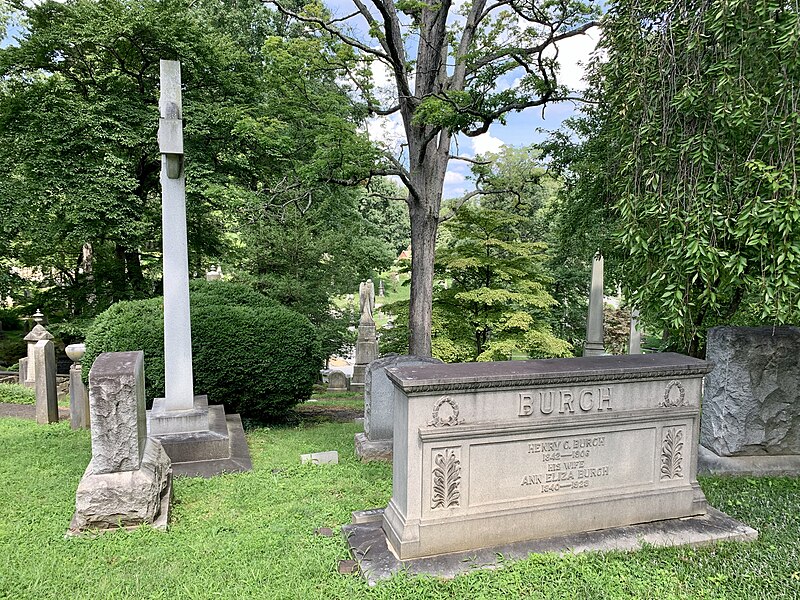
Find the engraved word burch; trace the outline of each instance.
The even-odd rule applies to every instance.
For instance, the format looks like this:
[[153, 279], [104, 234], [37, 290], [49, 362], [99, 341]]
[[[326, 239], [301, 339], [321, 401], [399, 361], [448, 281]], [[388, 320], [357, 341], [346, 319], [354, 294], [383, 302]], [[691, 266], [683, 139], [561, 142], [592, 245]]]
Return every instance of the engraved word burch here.
[[659, 354], [405, 367], [386, 370], [395, 387], [393, 496], [384, 514], [383, 528], [390, 548], [401, 560], [499, 545], [527, 540], [706, 513], [706, 500], [696, 480], [699, 417], [702, 378], [712, 367], [708, 362], [671, 353]]

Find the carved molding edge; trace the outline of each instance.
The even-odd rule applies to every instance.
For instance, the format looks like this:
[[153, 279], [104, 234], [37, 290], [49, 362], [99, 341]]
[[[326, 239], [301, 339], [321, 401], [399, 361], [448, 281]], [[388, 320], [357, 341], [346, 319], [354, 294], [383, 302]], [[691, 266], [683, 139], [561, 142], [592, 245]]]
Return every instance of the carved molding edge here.
[[[663, 400], [659, 403], [658, 407], [671, 407], [686, 406], [687, 402], [685, 396], [685, 389], [679, 380], [672, 380], [666, 386]], [[679, 390], [679, 398], [674, 400], [671, 397], [671, 393], [674, 387]]]
[[682, 452], [684, 444], [683, 439], [683, 428], [672, 427], [664, 429], [661, 458], [661, 480], [674, 479], [683, 477]]
[[444, 451], [437, 454], [434, 460], [434, 467], [432, 473], [433, 483], [431, 505], [432, 509], [456, 507], [460, 505], [460, 498], [461, 466], [454, 449], [444, 449]]
[[[432, 420], [427, 423], [428, 426], [435, 427], [443, 427], [459, 425], [464, 423], [464, 419], [459, 419], [459, 407], [457, 403], [448, 396], [444, 396], [435, 404], [432, 413]], [[445, 419], [441, 418], [440, 409], [446, 404], [450, 406], [452, 413]]]
[[700, 377], [704, 376], [710, 369], [705, 368], [676, 369], [639, 373], [629, 373], [603, 374], [593, 373], [586, 375], [525, 377], [527, 378], [471, 381], [450, 381], [439, 383], [417, 383], [413, 381], [405, 381], [389, 376], [407, 393], [445, 392], [452, 391], [462, 392], [485, 389], [504, 388], [539, 388], [560, 385], [581, 384], [587, 382], [607, 383], [616, 382], [622, 383], [629, 382], [660, 380], [666, 379]]

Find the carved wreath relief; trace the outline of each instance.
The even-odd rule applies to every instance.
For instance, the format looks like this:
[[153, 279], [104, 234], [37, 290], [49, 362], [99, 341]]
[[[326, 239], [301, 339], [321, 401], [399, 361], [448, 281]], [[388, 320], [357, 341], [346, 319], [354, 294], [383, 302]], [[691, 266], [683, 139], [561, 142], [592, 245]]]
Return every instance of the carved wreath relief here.
[[428, 426], [436, 427], [461, 425], [465, 421], [459, 418], [459, 408], [457, 403], [448, 396], [443, 396], [434, 406], [432, 416], [432, 420], [428, 422]]
[[661, 466], [661, 480], [679, 478], [683, 478], [682, 465], [682, 452], [684, 444], [683, 438], [684, 434], [681, 428], [672, 427], [664, 429], [664, 435], [662, 443]]
[[[672, 380], [666, 386], [663, 400], [659, 403], [659, 407], [673, 407], [686, 406], [687, 404], [685, 397], [685, 390], [680, 381]], [[677, 389], [677, 394], [672, 391]]]
[[434, 459], [434, 467], [432, 473], [433, 482], [431, 508], [433, 509], [459, 506], [460, 500], [460, 493], [459, 488], [461, 480], [461, 469], [460, 462], [453, 449], [447, 449], [437, 454]]

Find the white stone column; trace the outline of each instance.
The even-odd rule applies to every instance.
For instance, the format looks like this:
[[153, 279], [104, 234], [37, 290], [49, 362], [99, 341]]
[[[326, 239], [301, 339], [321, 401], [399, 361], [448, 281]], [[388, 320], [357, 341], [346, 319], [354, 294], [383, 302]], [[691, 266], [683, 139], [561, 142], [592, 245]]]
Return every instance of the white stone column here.
[[631, 314], [630, 333], [628, 353], [631, 354], [641, 354], [641, 332], [638, 327], [640, 313], [638, 309], [634, 309]]
[[603, 277], [604, 261], [602, 255], [598, 252], [593, 259], [589, 306], [587, 322], [586, 338], [583, 355], [586, 356], [596, 356], [604, 354], [603, 327], [603, 295], [604, 288]]
[[159, 145], [162, 156], [161, 182], [162, 190], [163, 274], [165, 325], [165, 388], [166, 410], [188, 410], [194, 408], [194, 398], [189, 297], [188, 252], [185, 197], [185, 176], [183, 165], [182, 104], [180, 62], [161, 60], [160, 65], [161, 90], [160, 103]]
[[81, 361], [85, 353], [85, 344], [69, 344], [65, 349], [65, 353], [74, 363], [70, 368], [69, 388], [70, 402], [70, 421], [72, 429], [90, 429], [90, 415], [89, 408], [88, 393], [82, 379], [82, 368]]

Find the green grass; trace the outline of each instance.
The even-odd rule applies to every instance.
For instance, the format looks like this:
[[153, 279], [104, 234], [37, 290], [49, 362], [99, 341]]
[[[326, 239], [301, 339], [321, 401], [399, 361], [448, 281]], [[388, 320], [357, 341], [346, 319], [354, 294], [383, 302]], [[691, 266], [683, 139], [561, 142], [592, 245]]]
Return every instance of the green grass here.
[[[343, 537], [320, 538], [313, 533], [318, 526], [336, 527], [349, 521], [351, 511], [385, 505], [391, 494], [391, 469], [388, 464], [360, 464], [353, 455], [353, 436], [359, 428], [351, 423], [257, 429], [247, 432], [254, 468], [251, 473], [175, 481], [173, 518], [166, 534], [144, 527], [130, 533], [116, 532], [93, 539], [63, 539], [74, 508], [74, 492], [91, 454], [88, 431], [72, 431], [66, 423], [46, 427], [15, 419], [0, 419], [0, 436], [5, 450], [0, 454], [0, 598], [46, 599], [51, 598], [352, 598], [389, 599], [638, 598], [765, 599], [800, 598], [800, 480], [795, 478], [753, 479], [707, 479], [701, 482], [712, 504], [760, 530], [760, 540], [751, 544], [727, 543], [704, 549], [648, 549], [635, 553], [534, 556], [497, 571], [476, 572], [448, 581], [400, 575], [371, 589], [358, 577], [338, 575], [336, 561], [349, 558]], [[341, 464], [318, 467], [298, 464], [301, 452], [339, 450]]]
[[4, 384], [0, 384], [0, 403], [21, 404], [27, 404], [31, 405], [35, 404], [35, 394], [34, 390], [18, 384], [2, 383]]

